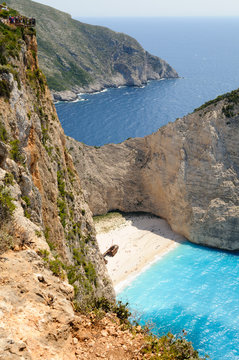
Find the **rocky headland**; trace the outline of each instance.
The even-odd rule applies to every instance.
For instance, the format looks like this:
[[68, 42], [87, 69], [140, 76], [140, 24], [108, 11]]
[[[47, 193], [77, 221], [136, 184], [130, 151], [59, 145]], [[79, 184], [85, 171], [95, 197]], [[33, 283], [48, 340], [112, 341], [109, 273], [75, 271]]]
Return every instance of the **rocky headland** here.
[[72, 156], [90, 207], [94, 215], [103, 214], [116, 209], [126, 212], [141, 211], [151, 213], [166, 219], [174, 231], [184, 236], [190, 241], [207, 246], [230, 250], [239, 250], [239, 235], [239, 159], [237, 149], [239, 134], [238, 126], [239, 116], [239, 89], [211, 101], [187, 116], [161, 128], [154, 134], [141, 138], [130, 139], [120, 144], [111, 144], [96, 148], [87, 146], [72, 139], [67, 138], [67, 146]]
[[118, 33], [104, 27], [89, 25], [72, 19], [70, 15], [45, 5], [29, 0], [9, 0], [8, 4], [27, 16], [36, 18], [39, 49], [39, 61], [41, 68], [46, 76], [50, 88], [56, 101], [61, 100], [73, 100], [77, 99], [77, 94], [83, 92], [94, 92], [110, 87], [116, 87], [124, 85], [131, 86], [140, 86], [150, 80], [158, 80], [164, 78], [173, 78], [178, 77], [177, 72], [167, 63], [163, 60], [150, 54], [142, 48], [140, 44], [133, 38], [122, 33]]

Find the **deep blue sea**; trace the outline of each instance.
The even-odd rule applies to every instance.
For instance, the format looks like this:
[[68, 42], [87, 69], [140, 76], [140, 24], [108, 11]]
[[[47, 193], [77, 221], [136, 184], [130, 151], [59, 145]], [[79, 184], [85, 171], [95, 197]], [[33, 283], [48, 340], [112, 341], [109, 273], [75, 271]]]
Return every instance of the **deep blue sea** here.
[[239, 32], [239, 18], [124, 18], [107, 18], [93, 19], [88, 18], [80, 20], [90, 23], [108, 26], [114, 30], [126, 33], [136, 38], [146, 50], [164, 59], [177, 70], [182, 79], [149, 82], [145, 88], [130, 88], [112, 89], [99, 94], [82, 96], [86, 101], [75, 103], [57, 105], [57, 111], [66, 134], [89, 145], [100, 145], [112, 142], [120, 142], [130, 137], [137, 137], [152, 133], [165, 124], [192, 111], [206, 101], [214, 98], [218, 95], [239, 87], [239, 50], [237, 43]]
[[[74, 103], [60, 103], [55, 106], [66, 134], [89, 145], [100, 145], [111, 142], [120, 142], [130, 137], [143, 136], [157, 130], [161, 126], [186, 114], [210, 99], [239, 87], [239, 48], [237, 44], [239, 33], [239, 18], [156, 18], [122, 19], [118, 18], [92, 19], [79, 19], [92, 24], [104, 25], [114, 30], [127, 33], [137, 39], [146, 50], [163, 58], [178, 71], [181, 79], [153, 81], [143, 88], [130, 88], [110, 89], [105, 92], [91, 95], [87, 94], [80, 97], [84, 100]], [[181, 245], [143, 273], [118, 295], [119, 300], [129, 301], [131, 309], [136, 310], [142, 315], [142, 322], [150, 320], [155, 323], [154, 331], [162, 334], [170, 330], [176, 334], [186, 329], [187, 337], [202, 354], [207, 353], [212, 360], [239, 360], [239, 264], [238, 255], [209, 249], [187, 243]]]

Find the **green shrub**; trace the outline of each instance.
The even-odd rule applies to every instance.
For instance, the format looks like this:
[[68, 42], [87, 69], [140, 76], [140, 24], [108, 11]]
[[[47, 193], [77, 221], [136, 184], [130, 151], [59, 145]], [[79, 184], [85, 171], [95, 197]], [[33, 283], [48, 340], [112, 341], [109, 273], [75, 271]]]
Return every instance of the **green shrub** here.
[[65, 228], [66, 224], [67, 214], [67, 207], [65, 201], [60, 198], [59, 197], [57, 203], [58, 209], [58, 213], [60, 217], [61, 222], [63, 227]]
[[14, 181], [14, 177], [12, 173], [7, 172], [4, 177], [3, 181], [5, 185], [13, 185]]
[[238, 104], [239, 102], [239, 89], [233, 91], [232, 92], [221, 95], [214, 99], [209, 101], [202, 105], [198, 108], [195, 109], [194, 112], [197, 111], [202, 110], [209, 106], [210, 105], [214, 104], [215, 106], [219, 101], [224, 100], [225, 100], [229, 103]]
[[26, 75], [32, 88], [35, 89], [41, 90], [42, 93], [45, 93], [46, 79], [44, 75], [40, 69], [38, 68], [34, 70], [28, 69], [26, 71]]
[[47, 141], [49, 138], [48, 133], [48, 129], [43, 127], [42, 125], [42, 138], [41, 140], [43, 145], [45, 146]]
[[41, 236], [42, 238], [42, 232], [39, 230], [35, 230], [35, 232], [36, 236], [40, 238]]
[[20, 145], [20, 141], [17, 139], [10, 142], [11, 147], [10, 154], [12, 159], [17, 162], [21, 162], [22, 160], [22, 158], [19, 145]]
[[13, 202], [14, 200], [10, 194], [9, 190], [8, 190], [3, 186], [1, 184], [0, 189], [0, 218], [3, 219], [6, 217], [11, 216], [13, 213], [16, 207], [14, 203]]
[[3, 65], [7, 65], [7, 60], [6, 56], [3, 55], [3, 49], [4, 48], [0, 47], [0, 64]]
[[11, 89], [9, 83], [5, 80], [0, 80], [0, 97], [4, 97], [8, 99], [10, 98]]
[[67, 171], [68, 173], [70, 178], [73, 178], [71, 180], [75, 178], [75, 172], [74, 174], [73, 170], [71, 170], [68, 166]]
[[[0, 63], [5, 66], [8, 62], [7, 60], [10, 55], [14, 58], [15, 58], [19, 56], [20, 46], [19, 40], [22, 39], [22, 31], [25, 31], [17, 27], [18, 28], [11, 28], [8, 26], [2, 23], [0, 23], [0, 52], [1, 54], [0, 59]], [[8, 17], [9, 15], [14, 13], [14, 10], [12, 10], [8, 12], [3, 12], [0, 14], [4, 17]], [[14, 16], [16, 15], [11, 15]]]
[[118, 301], [113, 307], [113, 311], [121, 321], [122, 322], [126, 322], [124, 321], [129, 320], [129, 318], [131, 315], [131, 313], [128, 308], [128, 303], [125, 303], [125, 304], [120, 301]]
[[22, 199], [23, 199], [25, 203], [27, 208], [24, 209], [24, 216], [29, 219], [31, 218], [31, 214], [28, 209], [29, 208], [31, 204], [30, 200], [28, 196], [23, 196]]
[[95, 269], [93, 265], [90, 261], [85, 262], [87, 263], [83, 263], [83, 265], [86, 276], [91, 283], [94, 283], [95, 287], [96, 285], [96, 273]]
[[36, 36], [36, 29], [32, 27], [29, 27], [24, 29], [24, 33], [27, 35], [34, 36]]
[[65, 274], [63, 268], [64, 266], [62, 262], [57, 258], [53, 259], [55, 260], [50, 260], [49, 263], [49, 267], [51, 271], [52, 271], [54, 275], [59, 277], [63, 279], [65, 278]]
[[65, 195], [65, 183], [63, 179], [63, 175], [61, 171], [57, 171], [57, 175], [58, 189], [60, 193], [60, 194], [63, 198]]
[[27, 207], [29, 207], [31, 204], [30, 200], [28, 196], [23, 196], [22, 198], [25, 202]]
[[148, 335], [147, 340], [145, 345], [140, 352], [143, 354], [150, 354], [152, 359], [159, 359], [166, 360], [170, 359], [177, 360], [187, 360], [185, 359], [193, 360], [197, 360], [201, 359], [202, 360], [208, 358], [207, 356], [200, 359], [198, 352], [193, 348], [192, 344], [185, 339], [184, 336], [175, 336], [169, 332], [168, 334], [163, 336], [159, 338], [153, 335]]
[[233, 112], [234, 106], [233, 104], [228, 104], [228, 105], [223, 107], [222, 109], [222, 113], [227, 117], [229, 118], [233, 116]]
[[0, 229], [0, 255], [4, 253], [6, 251], [14, 248], [14, 240], [13, 236], [9, 233], [9, 229], [7, 225], [2, 225]]
[[29, 219], [31, 218], [31, 216], [30, 212], [26, 209], [24, 209], [24, 216]]
[[2, 123], [1, 121], [0, 123], [0, 140], [4, 142], [6, 142], [8, 139], [7, 131], [6, 131], [5, 127]]
[[77, 273], [77, 269], [78, 270], [76, 266], [73, 265], [69, 265], [71, 266], [68, 266], [67, 271], [67, 275], [69, 283], [72, 285], [78, 280], [79, 280], [79, 274]]
[[74, 259], [76, 264], [79, 265], [83, 265], [83, 264], [85, 261], [85, 256], [81, 249], [78, 249], [74, 248], [73, 251], [73, 259]]
[[59, 277], [63, 279], [65, 279], [65, 274], [64, 270], [65, 266], [61, 260], [59, 259], [57, 255], [53, 257], [55, 258], [54, 259], [50, 259], [50, 254], [47, 250], [43, 249], [45, 250], [39, 250], [38, 253], [41, 256], [45, 263], [46, 267], [47, 267], [52, 271], [54, 275]]
[[45, 261], [43, 262], [47, 262], [48, 264], [49, 259], [49, 255], [50, 255], [49, 251], [48, 251], [44, 249], [45, 250], [39, 250], [38, 253], [40, 257], [41, 255], [41, 258]]
[[48, 227], [46, 227], [44, 231], [44, 235], [47, 242], [48, 241], [50, 236], [50, 228]]
[[56, 247], [54, 243], [48, 239], [49, 240], [46, 240], [49, 247], [51, 251], [57, 250], [56, 249]]
[[107, 299], [103, 297], [102, 298], [96, 299], [95, 302], [94, 307], [99, 310], [102, 310], [107, 313], [110, 312], [115, 313], [118, 318], [120, 319], [121, 323], [125, 323], [129, 324], [129, 319], [131, 315], [131, 313], [128, 308], [128, 303], [124, 303], [120, 301], [114, 302], [112, 302]]

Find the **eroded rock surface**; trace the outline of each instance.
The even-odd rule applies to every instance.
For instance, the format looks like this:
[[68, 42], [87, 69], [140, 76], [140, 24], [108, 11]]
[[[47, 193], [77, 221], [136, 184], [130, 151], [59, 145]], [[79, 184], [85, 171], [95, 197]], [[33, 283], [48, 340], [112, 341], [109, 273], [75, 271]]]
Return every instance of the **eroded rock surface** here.
[[91, 209], [94, 214], [102, 214], [115, 209], [126, 211], [143, 211], [152, 213], [166, 219], [174, 230], [193, 242], [214, 247], [231, 250], [239, 249], [239, 159], [238, 154], [239, 124], [239, 99], [238, 90], [219, 98], [207, 104], [196, 112], [163, 127], [155, 133], [144, 138], [129, 139], [121, 144], [111, 144], [98, 148], [87, 146], [68, 138], [68, 147], [72, 155]]
[[[47, 86], [45, 78], [38, 65], [36, 37], [31, 29], [12, 28], [0, 23], [0, 35], [2, 46], [2, 59], [9, 64], [0, 66], [0, 196], [0, 255], [9, 249], [20, 251], [28, 248], [40, 254], [44, 259], [46, 267], [50, 268], [54, 274], [69, 280], [74, 287], [77, 300], [81, 306], [102, 296], [114, 300], [114, 290], [96, 241], [95, 232], [91, 213], [83, 195], [80, 182], [72, 161], [71, 157], [66, 148], [65, 135], [58, 119], [50, 91]], [[12, 49], [12, 43], [15, 44], [14, 57]]]
[[[142, 347], [148, 347], [148, 339], [140, 327], [128, 330], [129, 323], [120, 324], [127, 313], [122, 305], [116, 307], [114, 290], [96, 241], [92, 215], [84, 196], [81, 184], [70, 155], [66, 147], [66, 138], [59, 122], [45, 78], [38, 66], [37, 53], [37, 46], [34, 29], [7, 26], [0, 22], [1, 59], [0, 63], [0, 360], [7, 360], [81, 360], [85, 359], [92, 360], [100, 358], [116, 360], [137, 360], [145, 358]], [[168, 347], [157, 346], [160, 352], [168, 351]], [[104, 305], [111, 312], [107, 314], [102, 310]], [[147, 349], [149, 358], [154, 350]], [[90, 313], [89, 309], [94, 309], [97, 313]], [[88, 311], [88, 315], [83, 315], [82, 311]], [[191, 354], [195, 352], [189, 344]], [[112, 311], [118, 314], [118, 318]]]

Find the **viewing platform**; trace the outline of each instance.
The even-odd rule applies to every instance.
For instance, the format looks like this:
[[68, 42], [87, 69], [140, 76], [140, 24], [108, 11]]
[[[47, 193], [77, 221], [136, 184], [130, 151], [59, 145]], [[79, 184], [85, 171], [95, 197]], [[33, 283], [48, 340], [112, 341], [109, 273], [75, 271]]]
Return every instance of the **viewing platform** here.
[[19, 15], [17, 11], [10, 9], [3, 3], [4, 4], [0, 4], [0, 21], [6, 25], [12, 25], [22, 27], [35, 27], [36, 25], [36, 19], [32, 17], [31, 18], [27, 18], [29, 17]]
[[0, 21], [6, 25], [13, 25], [21, 27], [35, 27], [36, 25], [36, 20], [35, 18], [17, 17], [10, 17], [6, 19], [5, 18], [1, 18], [1, 13], [0, 16]]

